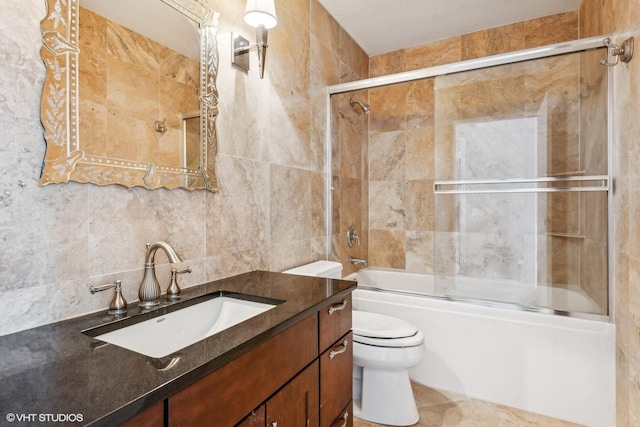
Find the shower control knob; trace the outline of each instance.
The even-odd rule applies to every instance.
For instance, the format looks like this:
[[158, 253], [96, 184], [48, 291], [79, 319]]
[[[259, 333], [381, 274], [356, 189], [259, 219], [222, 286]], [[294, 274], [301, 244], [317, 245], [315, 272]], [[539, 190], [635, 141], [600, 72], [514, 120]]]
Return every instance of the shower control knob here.
[[360, 246], [359, 236], [357, 234], [354, 227], [352, 226], [348, 229], [347, 233], [346, 238], [347, 236], [347, 242], [349, 247], [353, 247], [354, 243], [358, 245], [356, 246]]

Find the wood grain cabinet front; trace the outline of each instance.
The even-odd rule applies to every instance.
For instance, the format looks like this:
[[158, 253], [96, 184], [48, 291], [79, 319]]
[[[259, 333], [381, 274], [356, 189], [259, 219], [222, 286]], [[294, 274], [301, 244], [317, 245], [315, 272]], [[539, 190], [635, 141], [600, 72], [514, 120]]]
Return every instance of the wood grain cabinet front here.
[[344, 413], [352, 414], [352, 407], [350, 403], [352, 398], [353, 350], [351, 329], [352, 325], [352, 304], [351, 293], [346, 296], [331, 300], [329, 305], [319, 311], [319, 345], [321, 353], [320, 358], [320, 422], [322, 427], [330, 427], [334, 425], [341, 425], [340, 420], [344, 420]]
[[297, 376], [282, 389], [269, 399], [266, 404], [267, 426], [272, 427], [302, 426], [311, 427], [319, 427], [319, 363], [317, 360]]
[[316, 360], [264, 403], [239, 423], [235, 427], [285, 427], [290, 426], [319, 427], [319, 362]]
[[329, 427], [334, 425], [336, 421], [343, 417], [343, 411], [351, 412], [350, 407], [345, 410], [352, 398], [352, 386], [353, 364], [352, 341], [352, 333], [349, 332], [336, 342], [335, 345], [326, 350], [320, 357], [320, 401], [321, 427]]
[[122, 427], [162, 427], [164, 424], [164, 402], [160, 402], [147, 409], [120, 425]]
[[219, 369], [169, 398], [169, 423], [170, 427], [212, 426], [219, 427], [234, 426], [317, 357], [317, 315], [311, 315]]
[[323, 352], [331, 346], [332, 346], [345, 334], [352, 329], [352, 301], [351, 294], [346, 296], [331, 300], [331, 304], [319, 311], [319, 342], [320, 352]]
[[266, 427], [266, 404], [262, 404], [260, 407], [253, 411], [246, 418], [236, 425], [236, 427]]
[[241, 427], [352, 427], [352, 373], [351, 294], [332, 298], [321, 309], [172, 396], [168, 400], [168, 427], [184, 426]]
[[340, 415], [333, 423], [330, 427], [353, 427], [354, 420], [352, 408], [353, 404], [351, 400], [343, 410]]

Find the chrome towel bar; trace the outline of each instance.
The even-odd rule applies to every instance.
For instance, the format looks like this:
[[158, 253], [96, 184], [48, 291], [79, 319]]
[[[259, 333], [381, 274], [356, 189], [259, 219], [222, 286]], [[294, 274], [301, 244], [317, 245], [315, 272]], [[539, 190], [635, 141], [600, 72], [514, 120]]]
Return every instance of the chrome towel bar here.
[[[608, 175], [593, 175], [591, 176], [577, 176], [555, 177], [499, 179], [475, 180], [454, 180], [434, 181], [434, 194], [479, 194], [502, 193], [533, 193], [607, 191], [609, 190], [609, 184], [610, 180]], [[515, 184], [565, 184], [561, 187], [526, 187], [504, 188], [484, 188], [480, 189], [466, 188], [456, 188], [454, 187], [483, 185], [492, 186], [512, 185]], [[573, 185], [586, 182], [593, 182], [594, 185], [580, 187]]]

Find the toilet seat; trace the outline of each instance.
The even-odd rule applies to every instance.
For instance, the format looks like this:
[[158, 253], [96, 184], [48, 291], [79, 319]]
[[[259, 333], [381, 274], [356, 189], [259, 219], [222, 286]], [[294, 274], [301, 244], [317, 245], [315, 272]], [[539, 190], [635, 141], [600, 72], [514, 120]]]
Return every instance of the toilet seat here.
[[365, 337], [354, 334], [353, 339], [354, 343], [358, 343], [371, 346], [391, 348], [401, 348], [414, 347], [422, 345], [424, 341], [424, 336], [419, 330], [414, 336], [401, 338], [379, 338]]
[[416, 334], [418, 330], [417, 327], [401, 319], [376, 313], [367, 312], [363, 311], [353, 310], [352, 314], [353, 320], [353, 333], [360, 336], [376, 338], [399, 338], [410, 337]]
[[380, 347], [398, 348], [420, 346], [424, 341], [424, 335], [412, 324], [401, 319], [376, 313], [366, 312], [354, 310], [352, 313], [353, 319], [353, 341], [362, 344]]

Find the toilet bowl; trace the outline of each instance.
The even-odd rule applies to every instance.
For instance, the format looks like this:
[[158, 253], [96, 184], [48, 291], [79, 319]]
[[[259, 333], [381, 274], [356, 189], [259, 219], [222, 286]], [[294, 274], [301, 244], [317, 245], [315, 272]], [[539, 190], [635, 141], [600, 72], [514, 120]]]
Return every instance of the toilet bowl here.
[[354, 382], [353, 386], [354, 408], [354, 416], [362, 419], [380, 424], [399, 426], [413, 425], [420, 420], [408, 373], [408, 369], [420, 363], [424, 356], [424, 335], [413, 325], [400, 319], [380, 314], [353, 310], [353, 334]]
[[[353, 388], [354, 416], [374, 423], [398, 426], [407, 426], [419, 422], [419, 416], [408, 374], [408, 369], [420, 363], [424, 356], [424, 335], [413, 325], [403, 320], [380, 314], [353, 310]], [[284, 271], [286, 273], [338, 279], [342, 277], [342, 264], [330, 261], [319, 261]]]

